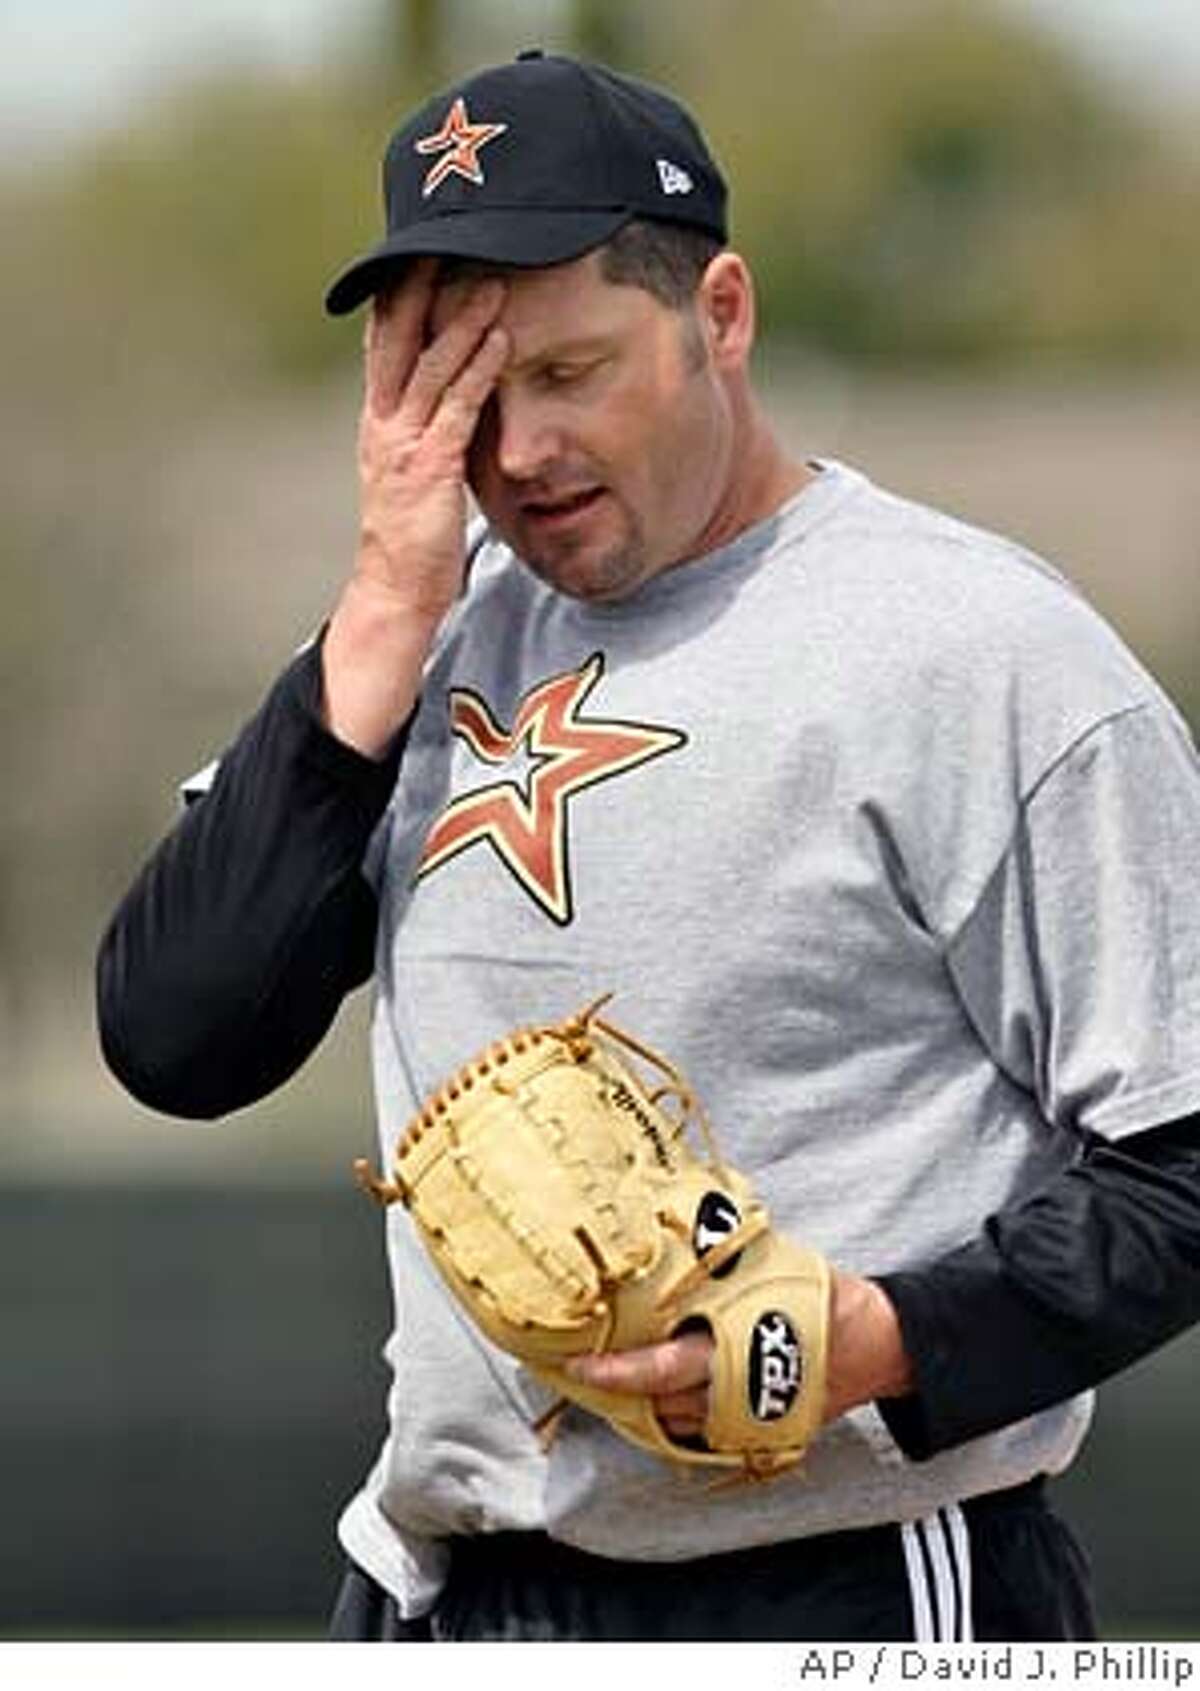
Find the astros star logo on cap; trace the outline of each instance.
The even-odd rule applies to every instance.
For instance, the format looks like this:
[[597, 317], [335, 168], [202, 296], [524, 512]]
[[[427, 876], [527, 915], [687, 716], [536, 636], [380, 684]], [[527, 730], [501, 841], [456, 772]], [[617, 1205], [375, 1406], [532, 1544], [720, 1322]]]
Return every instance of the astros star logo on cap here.
[[455, 99], [440, 129], [416, 141], [413, 149], [420, 155], [441, 155], [426, 176], [422, 189], [423, 197], [428, 198], [453, 173], [478, 186], [482, 186], [485, 180], [478, 156], [480, 148], [507, 131], [508, 125], [501, 123], [471, 123], [464, 100], [461, 96]]

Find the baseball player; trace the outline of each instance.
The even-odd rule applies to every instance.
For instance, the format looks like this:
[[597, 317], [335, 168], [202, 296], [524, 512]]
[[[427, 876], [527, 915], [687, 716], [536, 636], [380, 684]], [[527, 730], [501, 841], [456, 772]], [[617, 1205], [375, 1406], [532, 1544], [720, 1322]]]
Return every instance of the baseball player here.
[[[1186, 1327], [1200, 1314], [1200, 764], [1182, 719], [1114, 633], [1051, 567], [1009, 542], [884, 491], [847, 464], [794, 457], [766, 421], [753, 393], [754, 291], [748, 264], [727, 245], [725, 184], [694, 122], [668, 94], [600, 67], [532, 51], [435, 96], [396, 131], [384, 160], [387, 235], [329, 289], [331, 312], [367, 305], [359, 547], [325, 627], [286, 669], [135, 881], [106, 934], [99, 961], [99, 1022], [107, 1061], [135, 1096], [176, 1116], [215, 1117], [261, 1098], [304, 1063], [352, 989], [374, 980], [373, 1052], [381, 1155], [443, 1076], [512, 1025], [555, 1018], [610, 989], [624, 1021], [678, 1062], [781, 1232], [833, 1264], [824, 1423], [799, 1470], [737, 1486], [639, 1448], [575, 1405], [542, 1437], [551, 1393], [470, 1322], [439, 1281], [402, 1205], [386, 1212], [396, 1313], [386, 1442], [339, 1524], [348, 1567], [330, 1633], [340, 1639], [1065, 1639], [1095, 1632], [1084, 1558], [1044, 1492], [1081, 1447], [1094, 1385]], [[671, 1439], [703, 1435], [714, 1340], [704, 1328], [579, 1363], [581, 1381], [648, 1400]]]

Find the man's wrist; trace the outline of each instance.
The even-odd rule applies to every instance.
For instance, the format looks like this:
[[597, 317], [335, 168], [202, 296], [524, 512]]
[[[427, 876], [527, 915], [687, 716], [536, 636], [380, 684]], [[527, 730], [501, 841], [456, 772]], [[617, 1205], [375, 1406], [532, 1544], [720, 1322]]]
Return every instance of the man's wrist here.
[[384, 585], [358, 575], [348, 582], [329, 621], [322, 647], [321, 719], [334, 736], [370, 758], [383, 759], [411, 714], [419, 693], [423, 667], [444, 615], [403, 602]]
[[861, 1403], [905, 1396], [913, 1387], [913, 1370], [902, 1337], [898, 1314], [885, 1290], [877, 1282], [859, 1276], [834, 1271], [831, 1302], [827, 1391], [830, 1420]]
[[905, 1344], [897, 1310], [885, 1290], [878, 1282], [869, 1279], [862, 1282], [869, 1300], [878, 1351], [879, 1376], [872, 1394], [874, 1398], [902, 1397], [911, 1391], [914, 1383], [914, 1371]]

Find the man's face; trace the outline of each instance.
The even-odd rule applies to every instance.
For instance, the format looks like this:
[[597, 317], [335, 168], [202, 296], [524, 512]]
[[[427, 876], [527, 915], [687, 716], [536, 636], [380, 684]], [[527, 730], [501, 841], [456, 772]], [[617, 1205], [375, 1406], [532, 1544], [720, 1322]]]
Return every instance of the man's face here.
[[[594, 253], [570, 264], [510, 276], [499, 322], [511, 339], [512, 355], [481, 418], [468, 460], [468, 479], [481, 509], [497, 532], [532, 570], [563, 593], [589, 600], [619, 600], [665, 568], [702, 553], [719, 537], [721, 503], [730, 477], [732, 430], [728, 393], [708, 357], [695, 310], [671, 311], [641, 288], [607, 283]], [[446, 321], [470, 284], [465, 279], [446, 283], [435, 306], [434, 329]]]

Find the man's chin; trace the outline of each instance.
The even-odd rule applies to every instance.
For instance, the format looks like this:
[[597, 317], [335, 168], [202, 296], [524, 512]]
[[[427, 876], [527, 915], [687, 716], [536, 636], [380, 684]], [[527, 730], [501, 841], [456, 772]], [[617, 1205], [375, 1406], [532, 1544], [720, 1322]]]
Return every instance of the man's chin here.
[[547, 537], [522, 527], [505, 537], [514, 553], [529, 570], [548, 585], [567, 596], [588, 603], [610, 603], [625, 598], [640, 586], [648, 573], [639, 554], [626, 545], [608, 547], [583, 535]]
[[641, 586], [645, 577], [638, 565], [622, 558], [590, 557], [585, 553], [571, 556], [533, 557], [518, 553], [522, 561], [542, 581], [564, 595], [585, 603], [596, 604], [616, 603], [628, 597]]

